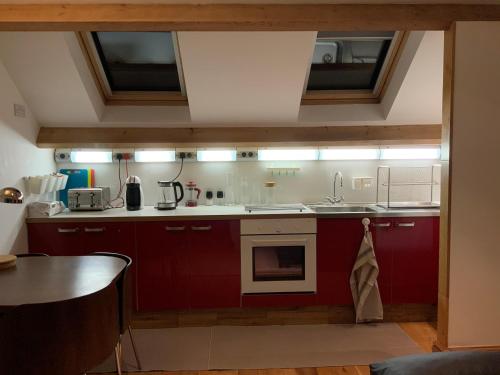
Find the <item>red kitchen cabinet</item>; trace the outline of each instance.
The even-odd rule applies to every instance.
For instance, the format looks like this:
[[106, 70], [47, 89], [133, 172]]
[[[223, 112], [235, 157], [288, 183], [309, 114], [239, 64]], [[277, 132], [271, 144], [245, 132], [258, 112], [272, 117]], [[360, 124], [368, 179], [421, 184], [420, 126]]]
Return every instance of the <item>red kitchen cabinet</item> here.
[[381, 217], [379, 218], [371, 218], [370, 230], [372, 234], [375, 254], [379, 268], [379, 275], [377, 280], [381, 298], [383, 304], [389, 304], [393, 303], [392, 294], [392, 288], [394, 264], [394, 260], [393, 256], [394, 252], [393, 223], [392, 219], [387, 217]]
[[[383, 304], [435, 304], [437, 300], [439, 242], [439, 217], [400, 217], [379, 217], [371, 219], [370, 229], [373, 237], [375, 252], [379, 268], [378, 284]], [[352, 219], [346, 218], [320, 219], [318, 221], [317, 248], [317, 276], [318, 284], [317, 303], [322, 305], [343, 304], [352, 304], [352, 298], [349, 282], [350, 274], [356, 258], [363, 235], [363, 228], [360, 218]]]
[[188, 250], [190, 274], [189, 281], [189, 303], [191, 308], [209, 308], [240, 307], [241, 301], [240, 251], [240, 226], [238, 220], [222, 220], [218, 221], [203, 221], [186, 223], [188, 227], [189, 245]]
[[317, 226], [317, 284], [318, 288], [317, 295], [317, 299], [318, 303], [323, 305], [342, 304], [352, 304], [352, 296], [349, 281], [350, 276], [364, 232], [360, 219], [343, 218], [333, 219], [328, 218], [326, 219], [318, 219]]
[[131, 257], [133, 263], [131, 269], [132, 287], [134, 306], [136, 306], [136, 279], [137, 259], [135, 251], [135, 246], [134, 223], [92, 223], [94, 222], [84, 223], [29, 223], [28, 228], [29, 252], [42, 252], [52, 256], [77, 256], [86, 255], [96, 252], [114, 252], [123, 254]]
[[40, 252], [55, 256], [58, 255], [85, 255], [85, 249], [83, 243], [83, 235], [82, 226], [78, 223], [30, 223], [28, 226], [28, 243], [30, 252]]
[[136, 224], [138, 263], [138, 306], [140, 311], [151, 311], [167, 309], [181, 309], [189, 307], [189, 279], [188, 230], [189, 226], [187, 222], [141, 222]]
[[393, 248], [394, 265], [392, 283], [392, 302], [396, 304], [412, 303], [437, 304], [438, 289], [439, 235], [439, 217], [407, 217], [394, 219], [391, 234], [394, 250]]

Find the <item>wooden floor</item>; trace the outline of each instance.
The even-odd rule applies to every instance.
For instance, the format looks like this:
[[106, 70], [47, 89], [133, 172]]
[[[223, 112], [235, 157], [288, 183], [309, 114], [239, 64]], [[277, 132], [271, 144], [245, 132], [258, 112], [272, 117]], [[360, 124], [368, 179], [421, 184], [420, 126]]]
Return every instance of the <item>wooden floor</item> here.
[[[341, 367], [329, 367], [309, 368], [287, 369], [271, 369], [249, 370], [225, 370], [221, 371], [217, 370], [205, 371], [179, 371], [157, 372], [140, 372], [126, 373], [129, 375], [370, 375], [369, 366], [343, 366]], [[436, 339], [436, 327], [434, 323], [422, 322], [413, 323], [399, 323], [401, 328], [426, 352], [432, 352], [432, 346]]]

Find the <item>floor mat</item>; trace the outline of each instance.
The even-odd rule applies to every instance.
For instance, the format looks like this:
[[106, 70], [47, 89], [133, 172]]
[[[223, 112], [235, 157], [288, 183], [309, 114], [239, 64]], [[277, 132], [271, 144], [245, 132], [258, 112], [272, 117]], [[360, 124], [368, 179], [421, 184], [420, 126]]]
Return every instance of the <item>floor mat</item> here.
[[[133, 331], [141, 362], [143, 371], [156, 371], [230, 369], [288, 368], [365, 365], [397, 356], [422, 353], [420, 347], [396, 324], [390, 323], [363, 325], [344, 325], [340, 324], [322, 325], [250, 326], [232, 326], [196, 327], [161, 329], [138, 329]], [[137, 371], [129, 337], [124, 337], [124, 370]], [[113, 355], [107, 361], [91, 372], [110, 372], [115, 370]]]

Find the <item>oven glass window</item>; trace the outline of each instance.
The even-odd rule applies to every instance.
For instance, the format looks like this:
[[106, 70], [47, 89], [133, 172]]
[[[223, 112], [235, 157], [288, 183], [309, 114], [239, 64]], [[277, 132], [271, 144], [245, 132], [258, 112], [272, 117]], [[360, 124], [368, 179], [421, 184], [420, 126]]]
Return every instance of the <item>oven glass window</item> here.
[[305, 246], [266, 246], [264, 247], [253, 247], [253, 281], [277, 281], [300, 280], [305, 280]]

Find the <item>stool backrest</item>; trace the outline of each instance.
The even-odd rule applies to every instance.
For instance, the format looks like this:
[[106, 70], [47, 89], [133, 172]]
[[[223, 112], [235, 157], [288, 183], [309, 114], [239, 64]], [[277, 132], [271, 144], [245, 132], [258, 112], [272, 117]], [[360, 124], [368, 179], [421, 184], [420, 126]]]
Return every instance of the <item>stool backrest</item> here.
[[120, 317], [119, 315], [120, 333], [124, 334], [130, 324], [132, 313], [132, 290], [131, 279], [128, 274], [132, 262], [131, 258], [123, 254], [111, 252], [95, 252], [89, 255], [106, 256], [115, 257], [124, 260], [127, 264], [117, 281], [117, 287], [119, 302], [119, 309]]
[[43, 253], [23, 253], [21, 254], [15, 254], [17, 258], [30, 257], [40, 257], [44, 256], [47, 257], [50, 255]]

